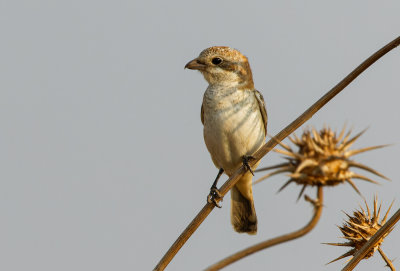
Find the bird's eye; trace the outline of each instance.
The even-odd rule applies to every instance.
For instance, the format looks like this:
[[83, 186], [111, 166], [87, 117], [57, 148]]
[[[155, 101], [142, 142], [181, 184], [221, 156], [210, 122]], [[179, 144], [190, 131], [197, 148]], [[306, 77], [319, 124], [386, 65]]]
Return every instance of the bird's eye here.
[[218, 65], [221, 63], [222, 63], [223, 60], [221, 58], [217, 57], [213, 58], [211, 62], [213, 63], [211, 64]]

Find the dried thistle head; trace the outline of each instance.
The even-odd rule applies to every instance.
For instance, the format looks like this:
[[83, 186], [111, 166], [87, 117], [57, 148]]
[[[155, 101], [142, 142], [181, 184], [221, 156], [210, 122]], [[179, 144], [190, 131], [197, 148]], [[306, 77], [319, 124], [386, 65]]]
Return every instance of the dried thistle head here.
[[343, 128], [339, 135], [334, 132], [328, 127], [321, 130], [319, 132], [314, 129], [305, 130], [300, 138], [295, 135], [289, 138], [291, 142], [297, 146], [297, 152], [287, 145], [281, 142], [279, 143], [284, 149], [276, 149], [275, 151], [284, 155], [287, 162], [270, 167], [257, 170], [258, 171], [272, 169], [276, 169], [255, 182], [257, 183], [269, 177], [280, 173], [289, 172], [290, 179], [281, 187], [280, 191], [293, 182], [303, 186], [299, 196], [299, 199], [307, 186], [334, 186], [346, 182], [348, 183], [360, 194], [352, 179], [361, 179], [369, 182], [378, 183], [365, 176], [353, 172], [350, 168], [360, 168], [383, 178], [387, 178], [375, 170], [365, 165], [356, 162], [350, 159], [350, 157], [363, 152], [384, 147], [385, 145], [374, 146], [360, 149], [349, 150], [352, 145], [365, 131], [365, 130], [350, 138], [351, 130], [345, 136], [345, 128]]
[[[361, 247], [385, 224], [390, 210], [393, 204], [393, 201], [382, 220], [379, 222], [380, 215], [381, 209], [381, 204], [377, 207], [377, 199], [375, 196], [374, 201], [374, 207], [372, 214], [366, 202], [365, 203], [366, 208], [367, 212], [360, 206], [360, 210], [354, 211], [353, 216], [347, 214], [348, 220], [339, 228], [347, 242], [341, 243], [325, 243], [325, 244], [337, 246], [345, 246], [353, 248], [347, 252], [339, 257], [328, 263], [331, 263], [346, 257], [350, 256], [354, 256]], [[367, 259], [373, 256], [374, 252], [379, 249], [385, 237], [389, 234], [391, 230], [389, 230], [377, 243], [377, 244], [369, 250], [364, 259]]]

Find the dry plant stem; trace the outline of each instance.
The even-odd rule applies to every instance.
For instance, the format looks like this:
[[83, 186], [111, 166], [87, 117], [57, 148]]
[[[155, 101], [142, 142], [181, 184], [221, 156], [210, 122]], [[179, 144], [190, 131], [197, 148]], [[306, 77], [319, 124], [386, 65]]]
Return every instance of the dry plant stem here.
[[389, 268], [393, 271], [395, 271], [395, 269], [390, 259], [388, 258], [387, 257], [381, 249], [379, 246], [378, 250], [380, 254], [386, 263]]
[[[398, 37], [375, 53], [361, 64], [340, 82], [326, 94], [315, 103], [300, 116], [286, 127], [272, 139], [262, 146], [256, 153], [251, 155], [256, 159], [249, 161], [249, 165], [253, 166], [264, 156], [278, 144], [278, 142], [283, 140], [309, 119], [321, 108], [349, 84], [359, 75], [371, 65], [388, 52], [400, 44], [400, 37]], [[164, 270], [165, 268], [184, 244], [205, 219], [214, 208], [214, 204], [207, 203], [187, 227], [173, 244], [154, 269], [156, 271]], [[246, 171], [242, 166], [223, 184], [219, 190], [222, 197], [229, 191]]]
[[282, 235], [266, 241], [257, 244], [240, 251], [224, 259], [205, 269], [205, 271], [214, 271], [219, 270], [241, 259], [259, 251], [282, 243], [296, 239], [305, 235], [311, 231], [315, 227], [319, 220], [321, 216], [323, 207], [323, 187], [318, 185], [317, 192], [317, 198], [315, 202], [313, 202], [314, 208], [314, 214], [312, 218], [308, 224], [302, 228], [298, 230], [288, 234]]
[[375, 246], [384, 235], [392, 229], [393, 229], [394, 225], [400, 220], [400, 209], [378, 230], [369, 240], [354, 256], [349, 263], [341, 270], [344, 271], [349, 271], [353, 270], [356, 266], [365, 256], [371, 249], [371, 248]]

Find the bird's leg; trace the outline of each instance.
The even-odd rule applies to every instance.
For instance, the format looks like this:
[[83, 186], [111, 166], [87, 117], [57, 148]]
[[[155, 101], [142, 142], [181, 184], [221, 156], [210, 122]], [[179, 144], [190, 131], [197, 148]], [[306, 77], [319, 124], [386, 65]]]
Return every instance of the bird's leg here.
[[249, 161], [256, 159], [253, 156], [249, 155], [244, 155], [242, 158], [242, 162], [244, 167], [245, 167], [246, 170], [250, 171], [250, 172], [254, 177], [254, 173], [249, 164]]
[[217, 184], [220, 177], [223, 174], [224, 170], [223, 168], [220, 168], [216, 178], [211, 187], [209, 195], [207, 197], [207, 202], [209, 203], [213, 203], [216, 207], [221, 208], [221, 207], [216, 200], [217, 198], [221, 198], [221, 195], [218, 189], [217, 188]]

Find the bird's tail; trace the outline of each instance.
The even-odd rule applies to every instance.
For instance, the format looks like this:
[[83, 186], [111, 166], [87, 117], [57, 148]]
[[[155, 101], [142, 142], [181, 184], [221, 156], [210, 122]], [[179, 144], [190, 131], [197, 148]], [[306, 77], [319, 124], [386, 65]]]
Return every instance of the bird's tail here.
[[234, 230], [240, 233], [257, 234], [257, 218], [254, 205], [252, 190], [252, 176], [250, 172], [247, 172], [237, 183], [231, 190], [231, 222], [233, 226]]

